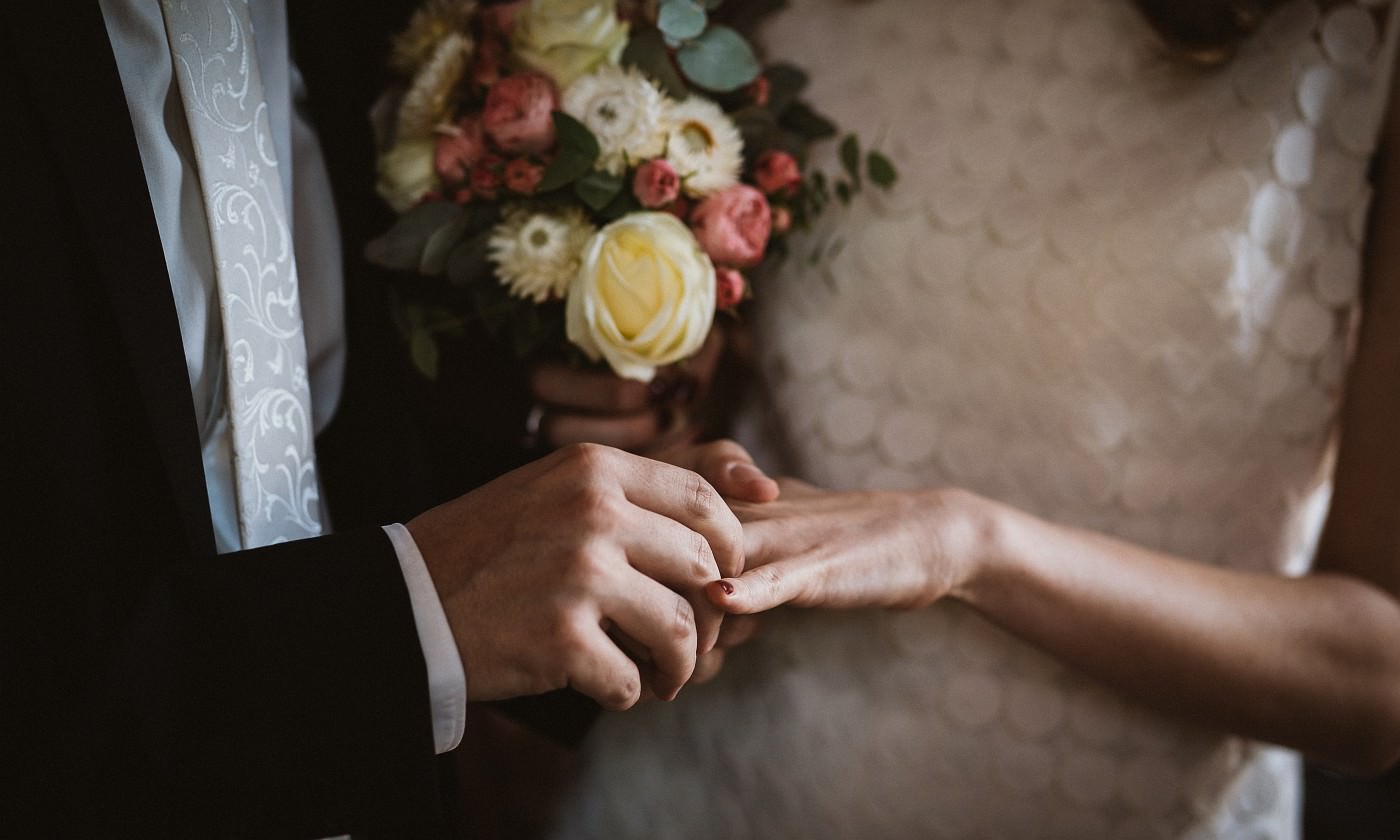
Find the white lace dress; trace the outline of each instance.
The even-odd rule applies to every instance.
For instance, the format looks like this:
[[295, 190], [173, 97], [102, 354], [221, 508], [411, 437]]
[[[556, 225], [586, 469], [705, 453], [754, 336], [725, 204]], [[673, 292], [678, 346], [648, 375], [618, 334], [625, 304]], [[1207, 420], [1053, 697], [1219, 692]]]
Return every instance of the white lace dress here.
[[[831, 221], [843, 243], [818, 271], [795, 260], [780, 280], [761, 289], [758, 329], [769, 404], [751, 419], [759, 448], [786, 470], [832, 488], [961, 485], [1061, 523], [1084, 526], [1207, 563], [1296, 574], [1308, 565], [1328, 495], [1329, 445], [1357, 302], [1359, 250], [1369, 195], [1365, 176], [1383, 108], [1392, 47], [1385, 3], [1289, 3], [1222, 70], [1193, 70], [1162, 55], [1148, 27], [1126, 0], [801, 0], [766, 31], [771, 50], [814, 71], [810, 99], [895, 157], [902, 179], [890, 195], [870, 195]], [[686, 689], [677, 701], [606, 718], [587, 743], [587, 768], [562, 818], [560, 836], [575, 838], [1296, 838], [1300, 784], [1296, 755], [1178, 724], [1129, 703], [950, 602], [917, 612], [783, 613], [710, 684]]]

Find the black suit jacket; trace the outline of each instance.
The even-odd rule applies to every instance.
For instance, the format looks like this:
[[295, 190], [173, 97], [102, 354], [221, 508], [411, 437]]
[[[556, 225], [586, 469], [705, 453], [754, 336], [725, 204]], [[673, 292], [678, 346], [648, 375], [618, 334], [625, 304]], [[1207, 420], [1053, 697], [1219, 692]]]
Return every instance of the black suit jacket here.
[[363, 115], [379, 88], [387, 35], [403, 22], [402, 4], [290, 1], [294, 40], [336, 185], [347, 252], [349, 363], [341, 413], [317, 443], [322, 477], [337, 535], [221, 556], [216, 556], [191, 398], [170, 285], [116, 68], [97, 2], [56, 4], [13, 0], [0, 5], [0, 549], [0, 833], [9, 836], [214, 837], [433, 836], [443, 828], [422, 654], [396, 558], [378, 524], [406, 519], [426, 502], [407, 425], [394, 414], [395, 367], [376, 284], [362, 280], [357, 244], [384, 221], [371, 196], [372, 150]]

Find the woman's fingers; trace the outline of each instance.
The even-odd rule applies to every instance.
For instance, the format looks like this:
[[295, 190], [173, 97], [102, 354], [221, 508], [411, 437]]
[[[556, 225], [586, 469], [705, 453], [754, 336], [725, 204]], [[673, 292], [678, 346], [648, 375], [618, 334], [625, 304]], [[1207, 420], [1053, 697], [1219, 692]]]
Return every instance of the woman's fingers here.
[[650, 392], [646, 384], [632, 380], [623, 379], [607, 371], [597, 370], [584, 370], [559, 364], [541, 364], [532, 371], [531, 388], [534, 395], [540, 402], [572, 412], [594, 412], [602, 414], [633, 414], [647, 411], [650, 407]]
[[739, 577], [722, 579], [708, 585], [705, 590], [712, 602], [727, 612], [738, 614], [760, 613], [788, 603], [799, 605], [809, 580], [819, 573], [818, 567], [801, 558], [781, 560], [749, 570]]
[[745, 502], [762, 503], [776, 500], [780, 493], [780, 485], [755, 465], [751, 456], [742, 446], [732, 440], [720, 440], [708, 443], [681, 446], [656, 454], [659, 459], [693, 470], [704, 477], [724, 497]]

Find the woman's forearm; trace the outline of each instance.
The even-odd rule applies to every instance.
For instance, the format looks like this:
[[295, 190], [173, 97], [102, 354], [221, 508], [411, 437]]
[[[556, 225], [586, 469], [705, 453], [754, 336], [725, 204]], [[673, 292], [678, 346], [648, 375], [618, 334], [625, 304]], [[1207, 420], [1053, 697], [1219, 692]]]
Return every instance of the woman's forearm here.
[[995, 502], [974, 497], [967, 502], [983, 536], [966, 577], [951, 593], [1017, 636], [1152, 707], [1204, 724], [1294, 747], [1326, 763], [1357, 772], [1379, 772], [1400, 759], [1400, 605], [1388, 592], [1360, 578], [1329, 573], [1296, 578], [1221, 569], [1161, 554], [1094, 533], [1055, 525]]

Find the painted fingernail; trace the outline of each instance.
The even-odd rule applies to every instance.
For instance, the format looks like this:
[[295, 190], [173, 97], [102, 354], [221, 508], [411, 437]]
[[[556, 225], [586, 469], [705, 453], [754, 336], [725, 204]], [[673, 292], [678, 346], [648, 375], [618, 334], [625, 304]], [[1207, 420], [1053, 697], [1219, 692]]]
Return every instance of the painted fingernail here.
[[720, 590], [726, 595], [733, 595], [735, 591], [735, 587], [729, 581], [721, 580], [717, 582], [717, 584]]

